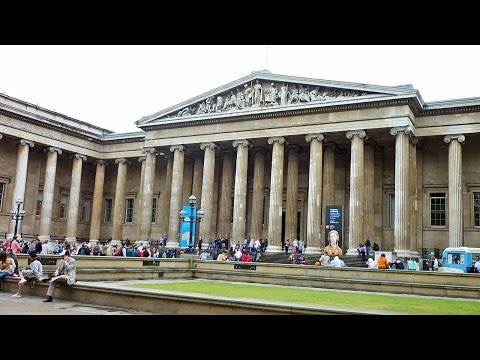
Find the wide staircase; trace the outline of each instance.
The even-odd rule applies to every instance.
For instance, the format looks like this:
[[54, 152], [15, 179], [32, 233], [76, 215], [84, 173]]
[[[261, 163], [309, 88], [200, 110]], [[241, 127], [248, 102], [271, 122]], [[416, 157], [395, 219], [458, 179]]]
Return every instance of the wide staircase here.
[[[260, 261], [267, 263], [276, 263], [287, 264], [292, 263], [289, 259], [291, 252], [287, 254], [283, 252], [279, 253], [262, 253]], [[347, 267], [354, 267], [367, 268], [366, 261], [362, 260], [362, 258], [355, 255], [343, 255], [338, 257], [344, 261]], [[318, 261], [321, 255], [315, 254], [304, 254], [305, 258], [305, 265], [314, 265], [316, 261]]]

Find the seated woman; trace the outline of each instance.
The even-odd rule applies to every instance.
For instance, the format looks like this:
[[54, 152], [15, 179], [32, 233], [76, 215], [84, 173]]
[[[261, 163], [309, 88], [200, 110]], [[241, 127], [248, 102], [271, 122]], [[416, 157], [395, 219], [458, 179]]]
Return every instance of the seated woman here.
[[0, 254], [0, 279], [2, 279], [7, 276], [13, 276], [16, 268], [15, 262], [14, 262], [13, 258], [9, 257], [7, 252], [5, 251], [1, 251]]
[[360, 257], [361, 255], [362, 259], [362, 260], [366, 260], [365, 259], [366, 248], [364, 244], [359, 244], [357, 247], [358, 256]]

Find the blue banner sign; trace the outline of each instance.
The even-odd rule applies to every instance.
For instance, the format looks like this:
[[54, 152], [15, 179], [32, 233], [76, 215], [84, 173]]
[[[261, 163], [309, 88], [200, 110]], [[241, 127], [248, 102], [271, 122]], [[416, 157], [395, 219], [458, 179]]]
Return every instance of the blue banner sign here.
[[181, 232], [180, 247], [183, 248], [194, 247], [195, 236], [196, 230], [196, 217], [197, 211], [196, 206], [192, 208], [191, 206], [183, 206], [183, 210], [186, 211], [187, 215], [181, 224]]

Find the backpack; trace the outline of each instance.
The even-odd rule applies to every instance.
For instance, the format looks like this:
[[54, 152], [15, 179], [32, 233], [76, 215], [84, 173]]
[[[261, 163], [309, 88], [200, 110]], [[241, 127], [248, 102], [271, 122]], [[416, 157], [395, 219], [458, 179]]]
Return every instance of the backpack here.
[[97, 244], [96, 244], [93, 249], [93, 255], [99, 255], [100, 251], [100, 246]]

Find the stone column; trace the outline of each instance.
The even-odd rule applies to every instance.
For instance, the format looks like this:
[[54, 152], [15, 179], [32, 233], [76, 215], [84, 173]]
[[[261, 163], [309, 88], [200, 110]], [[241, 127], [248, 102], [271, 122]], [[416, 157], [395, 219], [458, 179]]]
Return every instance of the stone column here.
[[321, 246], [321, 227], [322, 193], [322, 160], [323, 154], [322, 143], [324, 139], [324, 134], [310, 134], [305, 136], [306, 142], [311, 142], [310, 148], [309, 171], [308, 197], [307, 208], [307, 244], [306, 253], [319, 253], [324, 249], [324, 245]]
[[174, 153], [173, 167], [172, 172], [171, 195], [169, 217], [169, 225], [167, 247], [174, 248], [179, 248], [180, 246], [179, 228], [180, 224], [180, 212], [182, 208], [182, 193], [183, 183], [184, 159], [186, 148], [182, 145], [170, 146], [170, 151]]
[[[368, 144], [364, 146], [364, 216], [364, 234], [361, 243], [364, 243], [367, 238], [373, 239], [374, 235], [374, 182], [375, 178], [374, 163], [374, 149], [373, 144]], [[353, 244], [355, 247], [359, 244]]]
[[164, 188], [164, 195], [163, 199], [165, 199], [164, 207], [163, 220], [163, 226], [165, 234], [168, 236], [169, 222], [170, 211], [171, 195], [172, 182], [173, 164], [173, 155], [166, 155], [165, 158], [167, 162], [166, 167], [166, 172]]
[[245, 239], [246, 221], [247, 174], [248, 168], [248, 149], [252, 144], [247, 140], [236, 140], [232, 143], [237, 149], [236, 170], [235, 177], [234, 200], [233, 223], [231, 244], [235, 244], [238, 242], [243, 243]]
[[125, 190], [127, 171], [127, 166], [131, 164], [127, 159], [122, 158], [120, 159], [116, 159], [114, 163], [118, 164], [116, 187], [115, 193], [114, 210], [113, 216], [112, 235], [112, 241], [115, 241], [114, 244], [117, 244], [123, 240], [123, 227], [125, 215]]
[[417, 253], [422, 249], [417, 249], [417, 217], [419, 216], [418, 212], [417, 201], [417, 159], [417, 148], [418, 138], [413, 136], [409, 139], [411, 140], [409, 145], [410, 147], [409, 153], [410, 173], [409, 179], [410, 183], [409, 186], [410, 190], [409, 199], [410, 227], [409, 225], [410, 233], [410, 241], [409, 248], [413, 255], [422, 255]]
[[396, 136], [395, 151], [395, 215], [394, 230], [395, 250], [398, 257], [409, 256], [409, 215], [408, 217], [409, 205], [408, 203], [409, 197], [409, 140], [410, 128], [408, 127], [397, 127], [390, 130], [391, 135]]
[[448, 225], [449, 229], [449, 247], [459, 247], [464, 246], [464, 240], [463, 236], [464, 230], [463, 218], [462, 183], [462, 152], [461, 145], [465, 140], [465, 135], [448, 135], [444, 137], [445, 143], [449, 144], [448, 155], [448, 217], [449, 221]]
[[76, 154], [72, 156], [72, 170], [70, 190], [68, 209], [66, 231], [66, 242], [73, 243], [77, 241], [76, 236], [76, 231], [78, 220], [79, 201], [80, 197], [81, 185], [81, 181], [83, 161], [86, 161], [86, 155]]
[[[218, 214], [218, 219], [217, 234], [231, 239], [231, 235], [232, 209], [232, 201], [233, 179], [233, 156], [228, 152], [223, 153], [223, 166], [221, 176], [220, 207]], [[204, 243], [207, 244], [209, 239], [203, 239]]]
[[[139, 201], [141, 202], [143, 198], [143, 190], [145, 174], [145, 162], [147, 157], [143, 156], [138, 158], [138, 162], [141, 163], [141, 171], [139, 187], [138, 196]], [[134, 215], [135, 217], [135, 222], [138, 234], [141, 234], [141, 219], [142, 215], [141, 210], [140, 211], [136, 211]]]
[[55, 242], [50, 240], [50, 232], [52, 217], [52, 208], [55, 186], [55, 182], [57, 163], [58, 154], [62, 154], [62, 150], [55, 147], [49, 147], [45, 150], [47, 153], [47, 157], [45, 173], [45, 177], [43, 191], [43, 199], [41, 209], [40, 222], [39, 235], [38, 237], [43, 244], [45, 241], [49, 241], [48, 248], [53, 251]]
[[299, 153], [301, 152], [301, 148], [296, 145], [290, 145], [288, 149], [287, 192], [286, 197], [286, 207], [285, 230], [285, 239], [289, 239], [290, 243], [295, 239], [299, 240], [297, 237], [298, 213], [298, 171]]
[[363, 130], [355, 130], [353, 131], [348, 131], [346, 135], [351, 141], [350, 185], [350, 200], [349, 209], [350, 213], [349, 226], [349, 240], [347, 245], [342, 238], [342, 248], [347, 249], [347, 255], [357, 255], [356, 247], [358, 244], [364, 242], [364, 190], [364, 138], [366, 138], [366, 132]]
[[143, 241], [151, 239], [152, 217], [153, 192], [156, 161], [157, 151], [153, 148], [144, 148], [141, 152], [146, 154], [146, 159], [144, 167], [144, 176], [143, 180], [140, 213], [140, 225], [139, 240]]
[[197, 210], [203, 207], [203, 196], [202, 189], [204, 176], [203, 172], [204, 172], [204, 160], [200, 155], [195, 155], [194, 158], [193, 177], [191, 194], [195, 195], [197, 200], [196, 202]]
[[264, 184], [265, 162], [265, 149], [261, 148], [256, 148], [254, 154], [254, 170], [252, 202], [252, 211], [251, 232], [253, 239], [261, 239], [263, 236], [264, 203]]
[[[324, 234], [325, 225], [326, 225], [325, 219], [326, 215], [326, 205], [335, 205], [335, 144], [326, 144], [323, 148], [323, 185], [322, 208], [321, 223], [322, 225], [320, 230], [321, 234]], [[324, 241], [320, 241], [320, 248], [325, 247], [325, 239], [322, 240]]]
[[[209, 143], [201, 143], [200, 148], [205, 151], [203, 169], [203, 177], [201, 195], [202, 197], [201, 208], [204, 212], [204, 215], [199, 225], [200, 229], [199, 236], [208, 241], [209, 238], [213, 238], [215, 234], [212, 230], [213, 208], [213, 194], [215, 167], [215, 152], [218, 147], [215, 143], [211, 142]], [[200, 205], [198, 205], [196, 210], [200, 209]], [[195, 242], [195, 233], [193, 237]]]
[[[34, 143], [28, 140], [22, 139], [18, 141], [17, 156], [17, 164], [16, 168], [15, 181], [12, 198], [12, 210], [14, 207], [15, 211], [17, 207], [16, 202], [18, 200], [22, 201], [22, 205], [20, 206], [20, 210], [24, 210], [24, 201], [27, 176], [28, 161], [29, 153], [29, 148], [34, 146]], [[8, 235], [12, 237], [15, 227], [15, 220], [10, 220], [10, 231]], [[20, 239], [22, 219], [18, 222], [17, 231], [18, 237]]]
[[282, 247], [281, 247], [283, 204], [283, 191], [284, 159], [284, 144], [288, 144], [284, 137], [270, 137], [268, 140], [268, 144], [273, 144], [272, 155], [271, 177], [270, 190], [269, 218], [268, 227], [268, 246], [266, 252], [280, 252]]
[[89, 242], [95, 244], [97, 243], [100, 237], [100, 230], [102, 215], [102, 205], [105, 173], [106, 161], [102, 160], [96, 160], [96, 169], [92, 207], [91, 222], [90, 231]]

